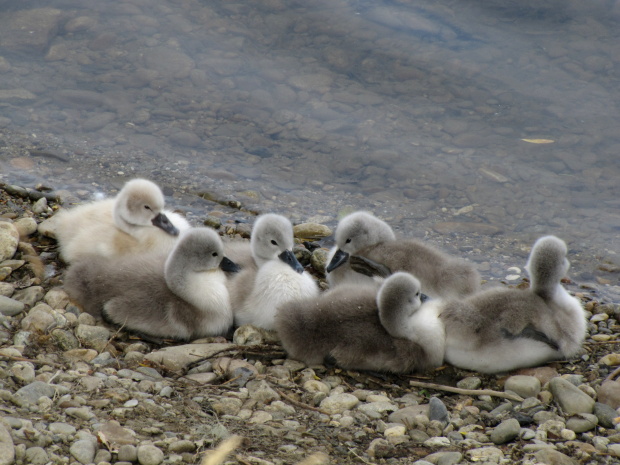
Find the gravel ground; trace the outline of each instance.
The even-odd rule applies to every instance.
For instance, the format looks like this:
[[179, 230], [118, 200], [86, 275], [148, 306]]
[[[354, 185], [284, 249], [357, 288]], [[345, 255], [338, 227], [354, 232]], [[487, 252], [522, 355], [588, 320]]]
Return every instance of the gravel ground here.
[[[74, 306], [61, 288], [63, 268], [54, 241], [38, 234], [37, 225], [57, 208], [52, 195], [29, 191], [0, 187], [0, 409], [0, 464], [148, 464], [201, 463], [203, 453], [234, 434], [244, 438], [225, 460], [232, 464], [294, 464], [320, 451], [312, 463], [432, 464], [445, 465], [480, 462], [494, 464], [620, 464], [620, 426], [616, 427], [620, 397], [620, 382], [615, 383], [615, 366], [620, 364], [620, 354], [614, 354], [618, 337], [620, 305], [598, 302], [595, 296], [581, 292], [577, 283], [566, 282], [568, 289], [582, 299], [591, 324], [582, 356], [573, 360], [491, 377], [446, 366], [422, 375], [399, 376], [348, 371], [320, 366], [308, 367], [287, 357], [272, 335], [247, 327], [238, 328], [233, 340], [214, 338], [183, 345], [155, 345], [101, 324]], [[233, 232], [223, 216], [221, 231]]]

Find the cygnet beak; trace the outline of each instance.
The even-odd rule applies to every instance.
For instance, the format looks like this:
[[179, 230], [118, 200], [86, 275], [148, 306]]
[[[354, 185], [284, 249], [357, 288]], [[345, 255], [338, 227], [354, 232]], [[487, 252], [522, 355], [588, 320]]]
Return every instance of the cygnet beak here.
[[172, 223], [164, 213], [160, 213], [152, 219], [152, 224], [157, 227], [158, 227], [167, 233], [174, 236], [179, 236], [179, 230]]
[[345, 252], [340, 249], [338, 249], [332, 258], [326, 269], [327, 272], [331, 272], [346, 262], [349, 256], [349, 254]]
[[301, 274], [304, 270], [303, 266], [299, 262], [291, 250], [286, 250], [277, 257], [297, 272]]
[[240, 266], [225, 256], [220, 263], [220, 269], [221, 269], [226, 272], [233, 272], [235, 273], [240, 271], [241, 270]]
[[420, 299], [421, 303], [423, 303], [430, 299], [429, 298], [426, 294], [421, 293], [420, 295]]

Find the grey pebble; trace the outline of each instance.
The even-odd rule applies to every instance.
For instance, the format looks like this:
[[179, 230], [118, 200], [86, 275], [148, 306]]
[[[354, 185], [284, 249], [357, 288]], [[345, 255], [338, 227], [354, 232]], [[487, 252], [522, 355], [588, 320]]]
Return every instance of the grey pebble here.
[[497, 426], [493, 430], [490, 435], [490, 439], [494, 444], [499, 445], [511, 441], [517, 437], [518, 437], [521, 428], [518, 420], [512, 418], [502, 422]]
[[27, 288], [16, 291], [13, 295], [12, 298], [21, 302], [30, 307], [31, 307], [36, 303], [42, 300], [45, 294], [43, 287], [39, 286], [32, 286]]
[[467, 389], [471, 390], [480, 388], [482, 384], [482, 382], [481, 378], [477, 377], [466, 377], [468, 378], [464, 378], [457, 382], [457, 387], [461, 389]]
[[83, 345], [86, 347], [92, 348], [96, 350], [103, 350], [108, 343], [110, 336], [110, 331], [103, 327], [99, 326], [94, 326], [83, 324], [79, 324], [76, 329], [75, 334], [81, 340]]
[[558, 451], [552, 449], [548, 447], [546, 447], [534, 453], [536, 459], [541, 463], [557, 465], [575, 465], [578, 463], [576, 461], [564, 454]]
[[96, 454], [97, 450], [96, 444], [92, 441], [88, 439], [83, 439], [75, 442], [71, 445], [70, 450], [71, 455], [82, 464], [88, 464], [93, 462]]
[[120, 446], [118, 452], [118, 460], [128, 462], [134, 462], [138, 460], [138, 455], [137, 448], [133, 445], [126, 444]]
[[595, 401], [569, 381], [559, 377], [555, 377], [549, 383], [549, 387], [554, 397], [554, 399], [560, 407], [566, 414], [587, 413], [591, 413], [594, 408]]
[[0, 423], [0, 465], [10, 465], [14, 463], [15, 455], [15, 449], [12, 438], [10, 433], [2, 423]]
[[14, 316], [22, 312], [25, 307], [24, 303], [6, 296], [0, 295], [0, 314], [7, 316]]
[[516, 375], [508, 378], [505, 383], [504, 388], [505, 391], [510, 391], [514, 392], [523, 398], [536, 397], [541, 390], [541, 384], [537, 377], [521, 375]]
[[566, 428], [575, 432], [576, 433], [580, 433], [592, 430], [596, 427], [598, 423], [598, 419], [596, 415], [592, 414], [587, 414], [583, 413], [572, 417], [567, 420], [566, 424]]
[[431, 397], [429, 404], [429, 418], [431, 421], [435, 420], [441, 422], [444, 426], [448, 423], [449, 419], [449, 414], [447, 409], [444, 403], [439, 398], [435, 397]]
[[164, 454], [162, 450], [157, 447], [153, 445], [143, 445], [138, 447], [137, 451], [137, 455], [138, 461], [141, 465], [158, 465], [163, 462], [164, 458]]
[[45, 465], [49, 461], [49, 457], [47, 452], [41, 447], [31, 447], [26, 450], [25, 455], [26, 462], [30, 465]]
[[56, 388], [52, 385], [41, 381], [35, 381], [18, 390], [15, 394], [15, 398], [29, 404], [36, 404], [39, 398], [44, 396], [50, 398], [52, 398], [56, 392]]
[[593, 412], [596, 416], [601, 426], [608, 428], [615, 428], [614, 420], [618, 415], [617, 411], [610, 406], [596, 401]]

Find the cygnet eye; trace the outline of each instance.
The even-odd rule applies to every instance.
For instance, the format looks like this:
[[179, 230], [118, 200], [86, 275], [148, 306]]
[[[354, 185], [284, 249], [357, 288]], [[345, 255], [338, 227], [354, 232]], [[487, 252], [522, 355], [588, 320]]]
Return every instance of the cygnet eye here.
[[144, 205], [144, 208], [148, 210], [152, 210], [151, 209], [149, 205]]
[[415, 296], [418, 297], [420, 296], [420, 292], [418, 292], [420, 291], [416, 292]]
[[217, 252], [213, 252], [212, 255], [213, 257], [217, 257], [218, 255], [218, 253]]
[[271, 240], [271, 244], [277, 246], [278, 245], [276, 241], [275, 240]]
[[351, 238], [348, 238], [345, 242], [346, 244], [347, 242], [347, 244], [351, 242]]

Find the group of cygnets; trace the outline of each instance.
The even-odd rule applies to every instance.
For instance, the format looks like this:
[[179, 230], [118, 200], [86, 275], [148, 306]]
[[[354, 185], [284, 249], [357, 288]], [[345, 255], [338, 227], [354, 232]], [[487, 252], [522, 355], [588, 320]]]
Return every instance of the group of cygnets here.
[[446, 362], [461, 368], [489, 373], [501, 372], [574, 356], [579, 352], [587, 329], [581, 303], [564, 289], [560, 282], [569, 268], [566, 244], [555, 236], [542, 237], [534, 244], [526, 267], [531, 283], [527, 291], [503, 287], [480, 290], [480, 276], [470, 262], [450, 256], [419, 240], [397, 238], [389, 225], [369, 213], [357, 212], [344, 217], [338, 224], [327, 270], [328, 291], [320, 292], [316, 279], [308, 273], [295, 257], [292, 223], [278, 214], [260, 214], [253, 226], [250, 241], [224, 241], [214, 229], [191, 226], [181, 215], [165, 210], [163, 194], [157, 185], [143, 178], [127, 182], [116, 197], [62, 210], [51, 219], [62, 257], [69, 265], [63, 285], [68, 293], [85, 311], [112, 324], [146, 337], [185, 340], [228, 334], [234, 327], [249, 324], [276, 332], [289, 356], [309, 364], [333, 363], [343, 368], [404, 373], [435, 368]]

